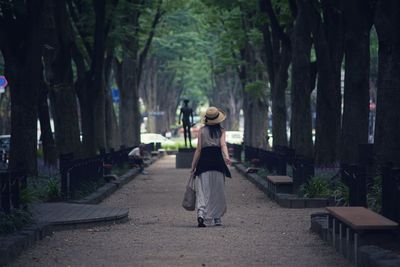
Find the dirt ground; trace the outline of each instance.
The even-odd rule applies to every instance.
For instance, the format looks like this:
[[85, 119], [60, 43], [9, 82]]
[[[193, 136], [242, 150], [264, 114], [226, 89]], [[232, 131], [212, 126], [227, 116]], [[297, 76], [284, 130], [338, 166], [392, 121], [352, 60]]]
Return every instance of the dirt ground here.
[[24, 252], [11, 266], [286, 266], [345, 267], [351, 265], [330, 247], [309, 231], [310, 214], [320, 210], [302, 209], [283, 209], [270, 200], [252, 184], [232, 169], [233, 179], [226, 179], [226, 189], [228, 212], [223, 218], [223, 227], [197, 228], [195, 213], [183, 210], [181, 202], [189, 172], [189, 169], [175, 169], [175, 156], [166, 156], [148, 168], [149, 175], [141, 175], [108, 198], [101, 205], [120, 207], [128, 207], [130, 211], [130, 221], [123, 224], [57, 232], [52, 236], [37, 243], [30, 249]]

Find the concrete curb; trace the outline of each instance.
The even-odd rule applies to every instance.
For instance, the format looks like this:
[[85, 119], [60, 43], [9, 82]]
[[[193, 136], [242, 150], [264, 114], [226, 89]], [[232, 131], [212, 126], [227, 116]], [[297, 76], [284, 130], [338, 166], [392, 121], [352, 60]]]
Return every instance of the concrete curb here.
[[288, 208], [322, 208], [328, 206], [335, 206], [334, 201], [328, 198], [300, 198], [295, 195], [291, 194], [281, 193], [276, 193], [271, 190], [268, 186], [268, 182], [264, 179], [255, 173], [246, 173], [246, 167], [239, 163], [234, 164], [239, 173], [240, 173], [259, 188], [262, 191], [271, 199], [276, 201], [281, 207]]
[[377, 246], [369, 245], [367, 246], [363, 246], [359, 247], [358, 256], [359, 261], [357, 265], [360, 267], [393, 267], [400, 266], [400, 256], [392, 251], [386, 250]]
[[49, 224], [33, 224], [25, 227], [19, 231], [9, 235], [5, 236], [4, 238], [0, 238], [0, 266], [4, 266], [19, 256], [22, 251], [33, 245], [36, 241], [41, 240], [45, 237], [51, 235], [53, 230]]

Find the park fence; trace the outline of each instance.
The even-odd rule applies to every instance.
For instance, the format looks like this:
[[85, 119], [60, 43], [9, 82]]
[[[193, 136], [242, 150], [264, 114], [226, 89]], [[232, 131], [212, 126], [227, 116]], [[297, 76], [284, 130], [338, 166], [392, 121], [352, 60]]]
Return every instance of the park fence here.
[[[380, 212], [382, 215], [396, 222], [400, 223], [400, 169], [394, 167], [392, 163], [388, 162], [380, 165], [375, 161], [374, 144], [359, 144], [359, 159], [357, 164], [341, 164], [341, 180], [349, 189], [349, 206], [359, 206], [368, 207], [368, 200], [372, 200], [376, 203], [381, 203]], [[373, 187], [376, 192], [372, 195], [368, 195]]]
[[255, 167], [265, 168], [270, 173], [276, 175], [287, 175], [288, 171], [288, 167], [292, 167], [293, 184], [294, 192], [297, 192], [302, 184], [306, 182], [310, 177], [314, 176], [314, 163], [312, 159], [300, 155], [296, 155], [294, 150], [285, 146], [275, 146], [273, 150], [270, 150], [243, 145], [231, 144], [228, 143], [228, 147], [232, 153], [233, 158], [239, 162], [243, 159], [242, 155], [244, 154], [244, 161], [252, 163]]
[[[82, 159], [74, 159], [74, 155], [72, 153], [61, 155], [59, 160], [61, 177], [61, 194], [64, 199], [69, 199], [75, 196], [77, 192], [81, 191], [85, 187], [89, 187], [104, 182], [104, 175], [109, 174], [113, 166], [117, 166], [121, 167], [125, 164], [129, 164], [130, 162], [128, 154], [134, 148], [132, 147], [128, 148], [122, 147], [117, 151], [111, 150], [107, 154], [104, 149], [100, 149], [100, 154], [96, 156]], [[147, 150], [155, 148], [155, 144], [146, 145]]]
[[10, 213], [13, 209], [17, 209], [21, 207], [20, 199], [21, 193], [21, 188], [26, 187], [26, 176], [25, 172], [21, 171], [2, 170], [0, 173], [0, 212]]

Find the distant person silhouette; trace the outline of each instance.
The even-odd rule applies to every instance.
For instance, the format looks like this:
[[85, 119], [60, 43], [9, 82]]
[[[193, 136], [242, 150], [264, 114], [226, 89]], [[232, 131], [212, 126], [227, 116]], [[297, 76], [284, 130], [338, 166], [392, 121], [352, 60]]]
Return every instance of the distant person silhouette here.
[[[184, 102], [184, 106], [180, 109], [179, 121], [182, 122], [184, 133], [185, 147], [187, 147], [187, 138], [189, 141], [190, 148], [192, 148], [191, 139], [191, 133], [190, 129], [193, 124], [193, 109], [188, 106], [189, 100], [186, 99], [182, 102]], [[182, 116], [182, 121], [181, 119]], [[191, 116], [191, 121], [190, 119]]]

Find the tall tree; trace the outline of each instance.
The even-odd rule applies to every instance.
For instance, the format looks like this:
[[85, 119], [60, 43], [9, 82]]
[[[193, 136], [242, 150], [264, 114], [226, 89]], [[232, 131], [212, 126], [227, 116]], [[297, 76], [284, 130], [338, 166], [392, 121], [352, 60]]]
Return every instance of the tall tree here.
[[291, 126], [291, 147], [295, 149], [296, 153], [302, 155], [309, 157], [313, 157], [312, 128], [311, 117], [310, 96], [312, 89], [311, 64], [310, 60], [312, 40], [311, 39], [311, 19], [312, 5], [311, 1], [305, 0], [297, 0], [296, 2], [297, 6], [292, 38], [292, 88], [291, 99], [292, 103]]
[[345, 72], [344, 95], [344, 101], [341, 150], [341, 162], [346, 163], [357, 163], [358, 157], [358, 144], [364, 144], [368, 142], [369, 101], [369, 89], [370, 77], [369, 73], [370, 59], [370, 32], [373, 20], [372, 13], [372, 1], [360, 0], [355, 1], [344, 1], [345, 35]]
[[163, 14], [162, 7], [162, 0], [157, 1], [155, 10], [150, 29], [142, 49], [140, 49], [139, 36], [139, 30], [142, 29], [139, 20], [141, 13], [140, 5], [141, 1], [137, 0], [128, 1], [128, 10], [131, 12], [125, 18], [134, 36], [127, 35], [123, 43], [124, 52], [120, 69], [122, 72], [122, 78], [120, 90], [121, 94], [120, 119], [121, 131], [121, 141], [122, 145], [129, 146], [138, 145], [140, 142], [140, 134], [141, 116], [139, 108], [139, 88], [140, 78], [145, 60], [155, 33], [155, 30]]
[[[317, 93], [316, 131], [315, 146], [315, 160], [317, 165], [331, 165], [337, 162], [340, 145], [341, 119], [341, 70], [344, 48], [344, 36], [343, 9], [341, 0], [314, 0], [312, 10], [313, 21], [311, 25], [317, 59], [318, 78]], [[319, 7], [319, 3], [321, 6], [321, 13]]]
[[278, 19], [277, 12], [282, 12], [280, 7], [276, 13], [270, 0], [259, 0], [261, 14], [269, 18], [269, 23], [265, 22], [261, 27], [261, 32], [263, 33], [264, 45], [266, 56], [268, 76], [271, 87], [272, 117], [272, 125], [273, 145], [281, 145], [285, 146], [288, 144], [287, 131], [287, 126], [286, 90], [288, 85], [288, 71], [291, 61], [291, 44], [289, 34], [292, 27], [292, 21], [290, 20], [281, 25]]
[[73, 59], [76, 65], [77, 71], [77, 79], [75, 85], [78, 95], [80, 105], [81, 117], [81, 126], [83, 138], [83, 149], [85, 154], [92, 155], [96, 153], [99, 148], [106, 148], [105, 121], [105, 80], [104, 73], [106, 53], [106, 42], [109, 35], [110, 27], [118, 0], [113, 0], [109, 3], [104, 0], [94, 0], [90, 3], [86, 1], [69, 0], [68, 3], [68, 10], [74, 24], [75, 34], [75, 41], [73, 47]]
[[0, 18], [0, 46], [5, 62], [5, 74], [9, 81], [11, 89], [11, 117], [12, 115], [11, 127], [10, 169], [22, 169], [31, 174], [37, 174], [37, 168], [36, 156], [37, 144], [38, 93], [40, 85], [41, 70], [42, 42], [42, 30], [43, 6], [44, 2], [42, 0], [34, 1], [30, 0], [21, 3], [1, 1], [0, 6], [1, 13]]
[[378, 35], [379, 45], [379, 58], [378, 81], [376, 126], [375, 142], [377, 155], [380, 163], [392, 162], [399, 167], [400, 165], [400, 141], [398, 134], [400, 131], [400, 66], [400, 39], [400, 33], [397, 28], [400, 23], [400, 2], [395, 0], [378, 0], [377, 3], [375, 18], [375, 27]]
[[71, 56], [73, 44], [73, 36], [66, 5], [66, 0], [58, 1], [46, 1], [48, 8], [46, 14], [47, 21], [44, 31], [44, 51], [43, 58], [45, 70], [45, 79], [49, 86], [49, 95], [52, 105], [55, 136], [57, 149], [59, 154], [74, 153], [77, 157], [81, 152], [80, 131], [79, 127], [77, 97], [73, 83], [72, 56]]
[[249, 146], [260, 148], [267, 148], [268, 144], [267, 140], [268, 126], [268, 105], [266, 80], [267, 80], [265, 71], [263, 70], [264, 64], [261, 60], [259, 47], [255, 45], [254, 41], [252, 42], [247, 34], [254, 25], [251, 25], [250, 19], [253, 15], [249, 12], [244, 12], [242, 16], [242, 23], [245, 34], [244, 39], [244, 45], [241, 49], [241, 58], [244, 63], [241, 67], [239, 76], [241, 80], [243, 88], [243, 97], [244, 127], [244, 143]]

